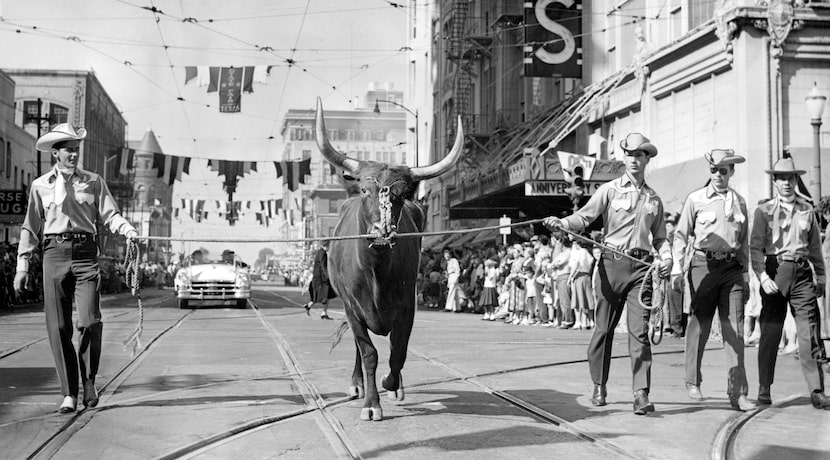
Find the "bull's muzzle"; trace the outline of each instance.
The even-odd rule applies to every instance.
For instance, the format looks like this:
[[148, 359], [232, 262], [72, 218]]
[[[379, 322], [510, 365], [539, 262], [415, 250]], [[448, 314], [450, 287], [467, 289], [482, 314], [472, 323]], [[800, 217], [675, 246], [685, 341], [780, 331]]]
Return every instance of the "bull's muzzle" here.
[[370, 233], [373, 236], [369, 238], [370, 242], [370, 247], [384, 247], [391, 248], [394, 244], [393, 239], [397, 234], [395, 225], [392, 225], [390, 229], [384, 229], [380, 222], [375, 222], [372, 226]]

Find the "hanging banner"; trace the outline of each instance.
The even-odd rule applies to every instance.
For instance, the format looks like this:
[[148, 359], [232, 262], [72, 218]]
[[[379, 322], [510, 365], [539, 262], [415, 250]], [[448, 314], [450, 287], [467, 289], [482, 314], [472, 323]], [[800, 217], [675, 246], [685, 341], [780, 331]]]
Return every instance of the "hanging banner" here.
[[243, 68], [222, 67], [220, 75], [220, 85], [219, 89], [220, 109], [220, 113], [236, 113], [241, 111], [241, 97], [243, 78]]
[[582, 0], [534, 0], [525, 2], [524, 20], [525, 24], [524, 66], [524, 76], [532, 77], [582, 78], [582, 48], [581, 44]]

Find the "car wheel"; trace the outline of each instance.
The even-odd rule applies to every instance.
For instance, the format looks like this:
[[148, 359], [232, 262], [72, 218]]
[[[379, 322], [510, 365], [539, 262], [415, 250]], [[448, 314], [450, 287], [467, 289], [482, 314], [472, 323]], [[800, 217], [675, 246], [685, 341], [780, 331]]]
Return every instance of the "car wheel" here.
[[239, 309], [243, 309], [247, 308], [247, 303], [248, 303], [247, 299], [241, 299], [237, 301], [237, 308]]
[[177, 299], [178, 307], [181, 309], [186, 309], [191, 308], [187, 299]]

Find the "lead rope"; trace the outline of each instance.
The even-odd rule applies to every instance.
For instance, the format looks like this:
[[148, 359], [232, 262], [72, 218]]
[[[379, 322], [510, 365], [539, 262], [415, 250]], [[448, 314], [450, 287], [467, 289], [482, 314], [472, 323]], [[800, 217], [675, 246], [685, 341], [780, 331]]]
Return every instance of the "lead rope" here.
[[388, 185], [380, 188], [378, 193], [380, 213], [380, 223], [379, 221], [381, 235], [382, 234], [390, 235], [390, 239], [397, 228], [392, 222], [392, 203], [389, 197], [390, 188]]
[[141, 337], [143, 330], [144, 310], [140, 292], [140, 287], [141, 277], [139, 264], [140, 256], [140, 248], [137, 239], [128, 239], [125, 258], [126, 271], [125, 272], [125, 280], [132, 293], [137, 299], [139, 310], [139, 317], [137, 326], [122, 342], [125, 350], [131, 349], [130, 358], [134, 357], [138, 351], [142, 348]]

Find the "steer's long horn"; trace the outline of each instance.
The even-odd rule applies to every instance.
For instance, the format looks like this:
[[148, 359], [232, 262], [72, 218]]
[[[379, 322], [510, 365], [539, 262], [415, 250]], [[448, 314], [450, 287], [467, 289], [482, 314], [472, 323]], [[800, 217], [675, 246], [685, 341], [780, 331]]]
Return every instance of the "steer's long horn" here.
[[459, 115], [457, 125], [458, 127], [455, 141], [451, 150], [443, 159], [438, 162], [428, 166], [411, 168], [414, 181], [424, 180], [439, 176], [449, 170], [457, 161], [460, 157], [463, 149], [464, 137], [462, 121]]
[[350, 158], [338, 151], [330, 144], [325, 126], [321, 99], [318, 96], [317, 101], [316, 124], [316, 139], [318, 147], [322, 154], [330, 163], [351, 173], [358, 169], [359, 161]]

